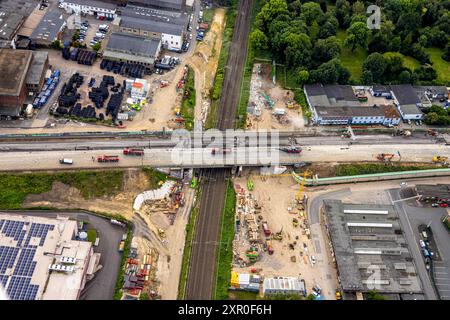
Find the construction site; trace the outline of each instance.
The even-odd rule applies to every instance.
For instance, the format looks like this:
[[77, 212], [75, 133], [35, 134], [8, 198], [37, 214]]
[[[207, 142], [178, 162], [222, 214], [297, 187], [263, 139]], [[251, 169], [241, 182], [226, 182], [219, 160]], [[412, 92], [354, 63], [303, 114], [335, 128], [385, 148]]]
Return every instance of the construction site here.
[[[294, 181], [290, 173], [273, 176], [259, 175], [252, 175], [247, 178], [238, 178], [233, 182], [237, 196], [235, 239], [233, 245], [233, 271], [231, 283], [233, 289], [247, 291], [260, 292], [254, 284], [250, 284], [255, 276], [261, 284], [266, 279], [272, 277], [294, 277], [302, 282], [305, 288], [304, 297], [309, 293], [316, 295], [316, 299], [335, 299], [335, 291], [337, 287], [336, 271], [332, 264], [316, 258], [315, 235], [311, 234], [307, 213], [308, 199], [304, 190], [304, 183], [300, 184]], [[308, 178], [311, 173], [307, 171], [302, 175]], [[251, 273], [252, 277], [244, 276]]]
[[301, 108], [294, 100], [294, 93], [289, 90], [285, 90], [275, 83], [275, 79], [272, 79], [271, 65], [267, 64], [254, 64], [253, 69], [250, 87], [250, 95], [247, 110], [247, 129], [274, 129], [293, 130], [303, 128], [305, 123]]

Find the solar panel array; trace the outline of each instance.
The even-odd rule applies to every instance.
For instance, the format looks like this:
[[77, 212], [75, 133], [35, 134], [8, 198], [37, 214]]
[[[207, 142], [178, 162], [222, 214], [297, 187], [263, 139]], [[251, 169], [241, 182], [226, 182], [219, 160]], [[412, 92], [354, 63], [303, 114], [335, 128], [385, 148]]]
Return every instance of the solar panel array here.
[[[0, 282], [5, 288], [10, 299], [17, 300], [34, 300], [39, 290], [39, 285], [35, 285], [30, 283], [37, 264], [34, 260], [37, 247], [44, 245], [48, 232], [54, 230], [54, 225], [36, 223], [32, 223], [28, 229], [30, 223], [28, 222], [0, 219], [0, 233], [7, 237], [13, 238], [17, 243], [16, 247], [6, 246], [0, 246]], [[34, 245], [30, 244], [31, 238], [39, 238], [39, 245]], [[6, 273], [8, 269], [12, 269], [12, 276]]]

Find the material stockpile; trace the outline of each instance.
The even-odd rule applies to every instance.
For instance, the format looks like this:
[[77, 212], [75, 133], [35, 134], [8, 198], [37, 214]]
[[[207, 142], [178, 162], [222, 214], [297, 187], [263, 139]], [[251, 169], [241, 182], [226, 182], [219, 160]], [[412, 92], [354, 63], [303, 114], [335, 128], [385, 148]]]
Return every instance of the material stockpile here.
[[123, 76], [128, 76], [134, 78], [143, 78], [146, 72], [146, 67], [138, 64], [115, 61], [103, 59], [99, 67], [103, 70], [107, 70], [108, 72], [112, 72], [116, 74], [119, 74]]
[[249, 104], [247, 110], [248, 113], [252, 115], [257, 117], [261, 116], [262, 112], [265, 102], [263, 97], [261, 94], [262, 82], [260, 74], [261, 66], [260, 64], [255, 64], [253, 71], [250, 88], [250, 93]]
[[62, 108], [72, 108], [81, 96], [77, 91], [80, 88], [84, 81], [84, 77], [78, 73], [75, 73], [66, 84], [64, 84], [59, 97], [58, 102], [59, 108], [58, 106], [57, 112], [61, 114]]
[[106, 115], [111, 115], [113, 121], [115, 122], [120, 111], [121, 105], [123, 100], [124, 92], [124, 87], [120, 92], [113, 94], [110, 99], [107, 106]]
[[38, 109], [44, 106], [48, 101], [51, 95], [52, 95], [59, 83], [60, 77], [60, 72], [61, 71], [57, 70], [56, 71], [52, 73], [50, 71], [50, 76], [47, 78], [45, 83], [40, 93], [35, 99], [33, 103], [33, 107], [37, 109]]
[[154, 250], [150, 249], [150, 251], [144, 254], [141, 259], [137, 259], [137, 254], [129, 255], [127, 261], [125, 269], [125, 273], [123, 289], [125, 293], [132, 295], [139, 296], [143, 290], [147, 288], [150, 282], [150, 272], [155, 268], [154, 265], [157, 259], [157, 254]]

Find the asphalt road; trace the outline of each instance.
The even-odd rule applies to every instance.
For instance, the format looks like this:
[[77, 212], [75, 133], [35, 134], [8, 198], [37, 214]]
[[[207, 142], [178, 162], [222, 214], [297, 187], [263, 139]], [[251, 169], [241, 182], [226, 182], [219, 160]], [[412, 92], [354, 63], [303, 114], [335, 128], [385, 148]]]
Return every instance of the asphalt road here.
[[[431, 163], [432, 155], [438, 155], [450, 157], [450, 147], [436, 144], [412, 145], [401, 144], [385, 146], [381, 145], [368, 144], [364, 145], [341, 146], [333, 145], [318, 145], [305, 148], [301, 154], [290, 154], [280, 151], [279, 148], [253, 147], [247, 148], [243, 147], [231, 148], [231, 152], [225, 155], [211, 155], [211, 148], [174, 148], [157, 148], [145, 149], [144, 157], [128, 156], [123, 155], [120, 149], [55, 151], [38, 151], [22, 152], [18, 151], [0, 152], [0, 171], [23, 171], [46, 170], [80, 169], [118, 168], [147, 166], [154, 167], [219, 168], [237, 166], [289, 165], [301, 162], [368, 162], [375, 161], [378, 153], [391, 153], [396, 155], [392, 163], [399, 162], [398, 152], [400, 152], [402, 162], [412, 162]], [[99, 163], [92, 160], [101, 155], [118, 155], [120, 159], [119, 163]], [[74, 165], [61, 165], [58, 160], [62, 158], [69, 158], [74, 161]]]
[[409, 213], [412, 207], [406, 206], [404, 201], [398, 201], [402, 199], [402, 198], [399, 192], [401, 189], [394, 189], [389, 191], [393, 204], [397, 210], [405, 237], [409, 245], [410, 251], [415, 263], [418, 274], [421, 281], [424, 293], [428, 300], [436, 300], [437, 298], [436, 294], [433, 287], [420, 250], [419, 245], [418, 229], [413, 227], [409, 219]]
[[118, 250], [118, 245], [126, 229], [111, 224], [109, 220], [101, 217], [83, 212], [61, 212], [39, 211], [26, 211], [24, 212], [13, 212], [24, 215], [33, 215], [51, 218], [56, 218], [57, 215], [62, 216], [67, 216], [73, 219], [81, 221], [87, 221], [92, 227], [98, 231], [98, 235], [100, 239], [99, 246], [94, 248], [94, 251], [101, 253], [100, 263], [103, 267], [95, 276], [91, 281], [87, 282], [86, 286], [82, 293], [80, 299], [85, 300], [112, 300], [120, 265], [121, 256]]

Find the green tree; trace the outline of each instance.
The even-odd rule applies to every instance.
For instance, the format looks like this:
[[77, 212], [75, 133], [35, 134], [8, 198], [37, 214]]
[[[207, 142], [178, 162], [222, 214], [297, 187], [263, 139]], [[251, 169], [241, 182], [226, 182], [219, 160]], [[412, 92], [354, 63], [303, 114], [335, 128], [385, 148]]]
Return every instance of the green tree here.
[[266, 35], [260, 30], [259, 29], [255, 29], [250, 35], [250, 42], [253, 48], [257, 50], [266, 50], [268, 47], [268, 39]]
[[347, 84], [350, 78], [350, 73], [347, 69], [343, 67], [339, 59], [334, 59], [323, 64], [316, 70], [312, 70], [310, 73], [310, 79], [312, 83], [333, 84], [337, 83], [342, 84]]
[[342, 28], [348, 28], [350, 20], [351, 8], [349, 1], [345, 0], [337, 0], [336, 3], [335, 12], [335, 16], [338, 20], [339, 24]]
[[322, 20], [324, 16], [324, 14], [319, 4], [314, 2], [307, 2], [302, 5], [301, 10], [300, 18], [304, 21], [305, 21], [308, 26], [311, 26], [314, 21], [318, 22]]
[[262, 8], [260, 12], [257, 15], [256, 19], [258, 24], [263, 31], [268, 31], [270, 24], [278, 15], [285, 14], [289, 14], [288, 8], [287, 4], [285, 0], [269, 0]]
[[364, 70], [362, 73], [361, 80], [362, 84], [367, 85], [372, 85], [374, 82], [374, 80], [372, 72], [368, 70]]
[[62, 48], [62, 44], [60, 40], [56, 40], [52, 42], [51, 45], [52, 48], [57, 50], [61, 50]]
[[383, 76], [387, 66], [387, 64], [386, 60], [382, 54], [378, 53], [371, 53], [366, 59], [363, 64], [363, 70], [366, 71], [370, 71], [375, 82], [379, 83], [383, 81]]
[[403, 84], [407, 84], [412, 83], [411, 80], [411, 75], [410, 71], [406, 70], [405, 70], [401, 72], [398, 78], [399, 82]]
[[357, 22], [353, 24], [352, 24], [348, 30], [347, 31], [347, 37], [345, 41], [345, 46], [350, 47], [353, 52], [356, 48], [358, 46], [365, 48], [367, 47], [370, 31], [365, 23], [361, 22]]
[[378, 292], [374, 290], [370, 291], [369, 291], [367, 295], [367, 300], [386, 300], [386, 298]]
[[297, 81], [300, 86], [304, 86], [303, 85], [308, 82], [310, 76], [308, 71], [303, 69], [302, 69], [297, 72]]
[[326, 39], [319, 39], [316, 43], [314, 47], [313, 54], [313, 60], [319, 65], [332, 59], [340, 57], [341, 50], [340, 41], [335, 37], [333, 36]]
[[444, 50], [444, 52], [442, 56], [442, 60], [443, 59], [450, 62], [450, 44], [447, 44]]
[[298, 34], [290, 33], [285, 39], [286, 48], [285, 51], [286, 61], [288, 65], [292, 67], [301, 66], [308, 66], [311, 61], [312, 45], [309, 37], [305, 34]]
[[98, 42], [92, 46], [93, 50], [97, 52], [101, 49], [101, 43]]

